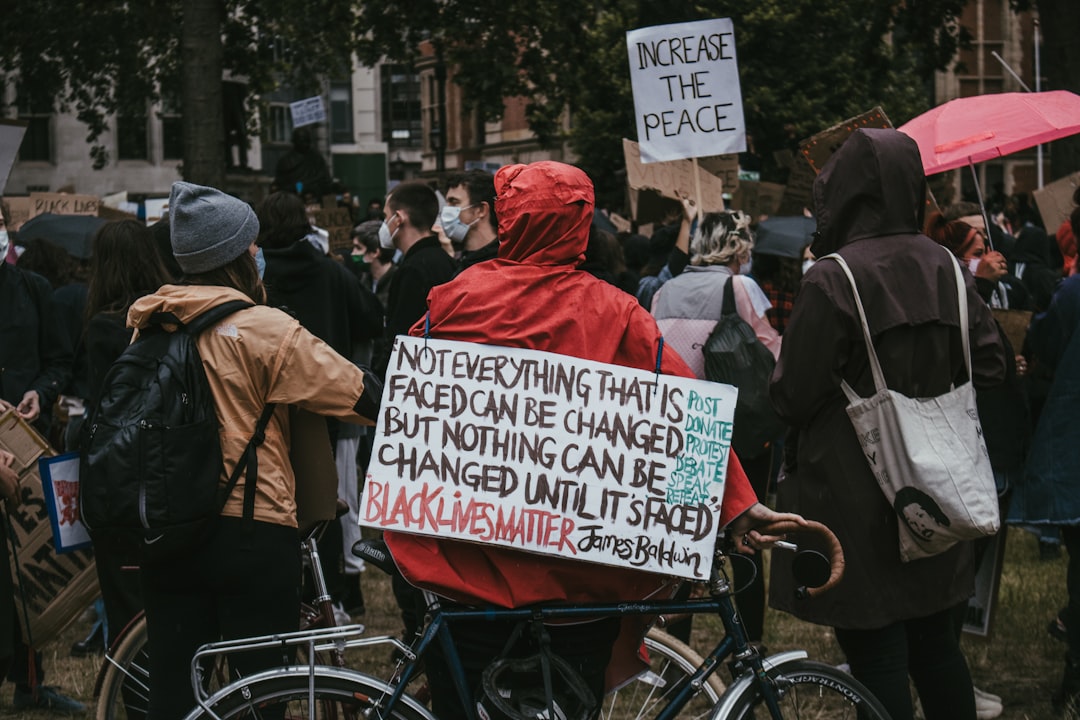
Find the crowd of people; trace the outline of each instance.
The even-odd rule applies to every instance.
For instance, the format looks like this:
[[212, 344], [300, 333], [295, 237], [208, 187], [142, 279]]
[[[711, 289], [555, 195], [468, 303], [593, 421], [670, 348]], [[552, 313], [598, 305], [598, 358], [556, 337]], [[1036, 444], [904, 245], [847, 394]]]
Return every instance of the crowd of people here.
[[[401, 183], [352, 231], [351, 246], [326, 250], [301, 193], [329, 180], [303, 163], [303, 138], [277, 189], [254, 207], [217, 189], [179, 182], [173, 186], [166, 219], [149, 228], [133, 219], [108, 222], [95, 235], [90, 259], [75, 260], [43, 238], [17, 237], [0, 226], [0, 410], [13, 409], [62, 448], [77, 449], [82, 412], [101, 391], [107, 369], [152, 317], [169, 311], [182, 321], [228, 299], [254, 303], [197, 340], [219, 416], [226, 480], [266, 404], [276, 404], [262, 444], [253, 525], [242, 509], [243, 483], [237, 485], [210, 540], [178, 565], [141, 562], [132, 546], [94, 537], [107, 640], [145, 608], [152, 647], [151, 718], [184, 716], [190, 697], [189, 658], [204, 641], [296, 630], [302, 589], [289, 436], [298, 411], [324, 418], [346, 512], [322, 543], [325, 571], [341, 619], [363, 615], [362, 563], [349, 552], [357, 538], [360, 483], [370, 455], [380, 385], [397, 335], [408, 334], [548, 351], [683, 377], [707, 379], [701, 347], [721, 316], [724, 290], [730, 282], [736, 311], [777, 363], [770, 386], [773, 407], [789, 428], [760, 452], [731, 458], [722, 509], [724, 524], [752, 552], [771, 543], [755, 529], [778, 518], [821, 520], [839, 536], [847, 554], [846, 579], [823, 597], [797, 601], [785, 558], [774, 559], [768, 597], [772, 606], [833, 629], [853, 674], [883, 702], [895, 720], [914, 717], [911, 681], [928, 720], [990, 718], [1003, 711], [1000, 698], [975, 688], [958, 640], [976, 569], [993, 538], [961, 543], [931, 558], [902, 563], [897, 544], [898, 516], [877, 485], [845, 411], [844, 382], [864, 397], [875, 388], [850, 287], [839, 264], [819, 258], [837, 252], [858, 282], [870, 332], [890, 388], [918, 398], [972, 381], [1004, 517], [1054, 540], [1059, 528], [1070, 557], [1069, 588], [1080, 586], [1080, 463], [1071, 412], [1080, 384], [1071, 332], [1080, 320], [1080, 281], [1073, 277], [1080, 209], [1050, 235], [1033, 216], [985, 220], [979, 206], [961, 202], [926, 213], [926, 182], [915, 143], [894, 130], [859, 130], [839, 148], [813, 184], [815, 233], [785, 252], [754, 245], [759, 220], [737, 210], [703, 213], [686, 197], [647, 235], [604, 228], [587, 174], [568, 164], [545, 162], [452, 174], [437, 189], [423, 180]], [[655, 575], [434, 537], [386, 533], [401, 574], [393, 584], [407, 639], [423, 622], [422, 587], [452, 603], [526, 604], [562, 600], [623, 600], [688, 589]], [[598, 696], [616, 679], [608, 665], [630, 668], [642, 626], [601, 619], [551, 637]], [[41, 657], [22, 642], [7, 563], [0, 573], [0, 658], [7, 658], [17, 706], [77, 712], [81, 705], [45, 683]], [[766, 591], [759, 554], [756, 567], [735, 562], [738, 604], [752, 642], [763, 641]], [[1058, 703], [1080, 698], [1080, 591], [1053, 621], [1069, 647]], [[478, 623], [459, 642], [468, 677], [476, 680], [508, 635]], [[464, 717], [438, 653], [427, 665], [436, 715]], [[1016, 344], [994, 318], [996, 309], [1032, 313], [1026, 340]], [[953, 259], [963, 266], [969, 312], [966, 328], [958, 313]], [[15, 503], [10, 457], [0, 455], [0, 495]], [[254, 656], [241, 671], [273, 665], [276, 658]], [[970, 343], [970, 379], [962, 350], [965, 333]], [[671, 631], [688, 638], [688, 623]]]

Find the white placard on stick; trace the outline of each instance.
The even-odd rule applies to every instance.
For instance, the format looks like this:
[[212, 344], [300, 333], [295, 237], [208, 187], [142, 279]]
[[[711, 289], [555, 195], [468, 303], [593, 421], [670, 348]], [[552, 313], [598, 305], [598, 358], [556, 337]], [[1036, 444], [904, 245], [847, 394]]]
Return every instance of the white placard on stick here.
[[321, 96], [313, 96], [313, 97], [290, 103], [290, 110], [294, 128], [326, 121], [326, 113], [324, 104]]
[[678, 23], [638, 29], [627, 32], [627, 45], [639, 143], [643, 163], [745, 152], [746, 135], [732, 21], [728, 17], [688, 23]]
[[361, 526], [493, 544], [536, 553], [698, 579], [707, 578], [720, 519], [737, 389], [727, 385], [669, 376], [533, 350], [399, 336], [389, 365], [373, 450], [360, 507]]

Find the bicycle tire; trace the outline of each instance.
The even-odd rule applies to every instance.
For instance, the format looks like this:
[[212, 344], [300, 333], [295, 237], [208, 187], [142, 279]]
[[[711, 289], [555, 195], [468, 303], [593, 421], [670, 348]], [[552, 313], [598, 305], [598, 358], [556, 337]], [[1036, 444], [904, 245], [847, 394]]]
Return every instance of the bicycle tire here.
[[[832, 720], [889, 720], [889, 714], [878, 700], [860, 683], [848, 674], [830, 665], [808, 660], [798, 660], [784, 663], [768, 673], [778, 682], [782, 718], [816, 718]], [[718, 707], [710, 720], [768, 720], [772, 717], [764, 703], [760, 688], [755, 684], [750, 684], [733, 706], [730, 714], [723, 718], [718, 717], [722, 709]]]
[[[600, 720], [639, 720], [655, 716], [672, 696], [680, 681], [692, 674], [704, 661], [700, 655], [680, 640], [654, 627], [646, 636], [645, 643], [650, 659], [650, 668], [620, 688], [604, 696], [599, 716]], [[715, 671], [689, 701], [677, 717], [688, 720], [707, 717], [725, 689], [723, 682]]]
[[120, 638], [114, 651], [107, 652], [105, 660], [108, 664], [102, 679], [97, 697], [96, 720], [142, 720], [146, 715], [149, 697], [149, 656], [147, 648], [147, 628], [145, 616], [140, 615], [128, 627]]
[[[392, 686], [376, 678], [360, 672], [324, 666], [316, 666], [313, 680], [311, 667], [281, 668], [252, 676], [245, 681], [238, 681], [208, 701], [208, 705], [215, 715], [223, 720], [238, 720], [242, 718], [279, 717], [281, 711], [288, 720], [312, 719], [325, 720], [349, 720], [369, 717], [377, 702], [393, 693]], [[389, 715], [377, 714], [383, 718], [401, 720], [435, 720], [434, 716], [411, 696], [404, 695]], [[196, 708], [185, 720], [201, 720], [209, 715], [201, 708]], [[313, 711], [310, 702], [312, 693], [317, 700]]]

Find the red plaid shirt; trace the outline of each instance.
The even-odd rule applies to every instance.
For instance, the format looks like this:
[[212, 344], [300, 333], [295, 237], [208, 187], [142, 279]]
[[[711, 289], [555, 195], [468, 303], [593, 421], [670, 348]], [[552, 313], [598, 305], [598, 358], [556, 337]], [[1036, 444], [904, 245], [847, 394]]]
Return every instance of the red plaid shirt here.
[[782, 336], [792, 310], [796, 294], [776, 289], [771, 282], [761, 282], [760, 287], [772, 303], [772, 307], [766, 313], [766, 317], [775, 330]]

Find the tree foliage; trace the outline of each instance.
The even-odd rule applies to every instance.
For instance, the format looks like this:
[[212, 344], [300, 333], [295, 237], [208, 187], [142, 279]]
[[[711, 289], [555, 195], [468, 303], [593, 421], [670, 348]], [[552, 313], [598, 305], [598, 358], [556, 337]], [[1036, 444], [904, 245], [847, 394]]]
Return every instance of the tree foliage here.
[[[117, 114], [145, 115], [148, 105], [165, 97], [182, 102], [185, 146], [183, 176], [192, 181], [221, 185], [225, 164], [220, 84], [224, 72], [247, 81], [250, 99], [274, 88], [281, 81], [317, 92], [321, 76], [348, 72], [355, 17], [349, 4], [328, 0], [42, 0], [12, 3], [0, 25], [0, 82], [14, 82], [19, 107], [45, 107], [59, 111], [72, 111], [87, 127], [91, 153], [100, 168], [110, 161], [102, 137]], [[182, 27], [201, 27], [208, 20], [212, 29], [198, 32], [182, 43]]]

